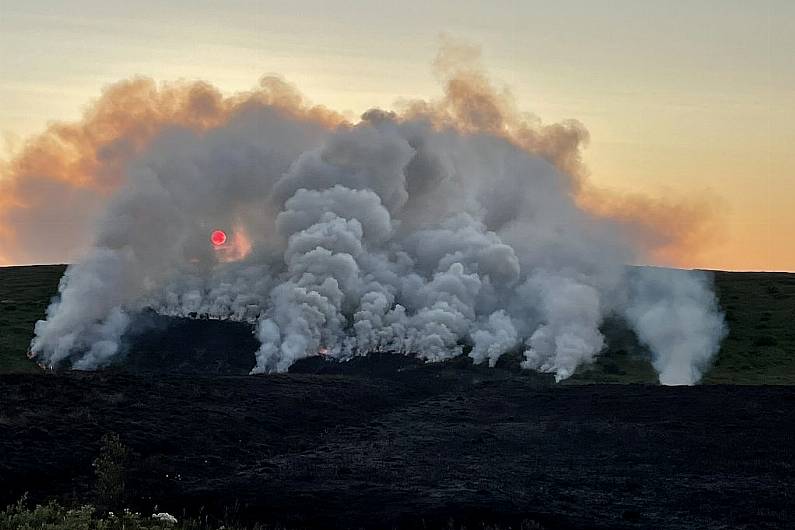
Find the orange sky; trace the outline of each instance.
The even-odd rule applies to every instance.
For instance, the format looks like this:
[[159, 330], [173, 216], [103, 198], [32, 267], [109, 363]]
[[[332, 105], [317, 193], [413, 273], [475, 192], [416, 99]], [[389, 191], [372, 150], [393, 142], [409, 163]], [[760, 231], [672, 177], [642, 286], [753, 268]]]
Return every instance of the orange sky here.
[[0, 27], [0, 129], [6, 142], [5, 159], [51, 120], [75, 120], [106, 85], [139, 73], [161, 80], [206, 79], [227, 95], [250, 88], [262, 74], [275, 71], [297, 85], [312, 101], [355, 115], [372, 106], [394, 107], [401, 98], [429, 98], [441, 91], [430, 66], [442, 31], [482, 45], [483, 61], [494, 79], [509, 86], [519, 107], [552, 122], [573, 118], [585, 124], [591, 139], [584, 156], [593, 186], [675, 202], [698, 204], [709, 230], [681, 261], [686, 266], [728, 269], [795, 270], [795, 94], [795, 37], [790, 27], [795, 11], [792, 2], [770, 0], [754, 3], [729, 0], [673, 3], [617, 1], [607, 10], [593, 2], [494, 2], [405, 2], [376, 8], [369, 2], [278, 2], [231, 0], [222, 4], [201, 1], [129, 6], [104, 2], [4, 2]]

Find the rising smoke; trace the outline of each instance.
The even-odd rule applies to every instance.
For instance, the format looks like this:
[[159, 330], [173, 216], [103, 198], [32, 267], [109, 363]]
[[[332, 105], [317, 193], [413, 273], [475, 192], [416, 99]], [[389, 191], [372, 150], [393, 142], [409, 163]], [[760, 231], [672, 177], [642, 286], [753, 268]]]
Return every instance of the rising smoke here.
[[[205, 84], [149, 90], [152, 111], [148, 127], [129, 126], [122, 107], [114, 118], [125, 125], [105, 131], [113, 148], [98, 152], [89, 169], [59, 168], [64, 178], [38, 179], [57, 186], [83, 177], [79, 192], [108, 198], [87, 252], [66, 273], [46, 319], [37, 323], [31, 349], [44, 363], [90, 369], [108, 365], [119, 353], [133, 313], [148, 307], [172, 316], [197, 314], [251, 321], [261, 342], [253, 373], [284, 371], [297, 360], [325, 349], [337, 359], [380, 350], [412, 353], [433, 362], [468, 352], [475, 362], [493, 365], [505, 352], [524, 351], [524, 368], [553, 373], [559, 381], [595, 358], [606, 345], [600, 327], [607, 316], [623, 318], [652, 353], [662, 384], [692, 384], [697, 382], [726, 332], [706, 273], [625, 266], [648, 257], [651, 239], [668, 242], [664, 230], [631, 216], [588, 207], [581, 197], [585, 184], [579, 154], [588, 132], [577, 122], [545, 125], [516, 111], [508, 94], [497, 92], [473, 61], [471, 49], [444, 48], [436, 64], [445, 81], [445, 97], [438, 101], [407, 103], [400, 114], [373, 109], [351, 124], [330, 111], [306, 105], [299, 94], [283, 83], [268, 77], [258, 91], [226, 99]], [[223, 228], [233, 236], [226, 247], [214, 250], [207, 239], [214, 228]], [[3, 211], [5, 220], [29, 212], [12, 204]], [[23, 186], [25, 171], [18, 170], [12, 186]]]

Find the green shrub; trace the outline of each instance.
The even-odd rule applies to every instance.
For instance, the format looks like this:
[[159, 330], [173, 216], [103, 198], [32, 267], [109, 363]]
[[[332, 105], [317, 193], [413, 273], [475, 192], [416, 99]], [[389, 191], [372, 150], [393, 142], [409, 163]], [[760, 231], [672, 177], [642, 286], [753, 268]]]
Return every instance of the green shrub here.
[[103, 435], [99, 455], [93, 463], [96, 480], [95, 490], [98, 506], [106, 510], [117, 510], [123, 505], [125, 497], [125, 479], [128, 450], [121, 441], [118, 435], [114, 433]]

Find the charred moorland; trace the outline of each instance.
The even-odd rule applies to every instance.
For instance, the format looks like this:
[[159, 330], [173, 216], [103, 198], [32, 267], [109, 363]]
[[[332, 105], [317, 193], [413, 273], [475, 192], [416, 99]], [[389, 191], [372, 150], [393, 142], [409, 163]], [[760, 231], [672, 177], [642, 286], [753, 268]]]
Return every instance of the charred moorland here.
[[795, 406], [795, 387], [733, 386], [668, 387], [633, 385], [548, 386], [544, 382], [503, 371], [482, 372], [467, 366], [401, 366], [389, 376], [291, 374], [275, 376], [173, 376], [114, 373], [73, 373], [50, 376], [11, 375], [0, 378], [0, 502], [11, 503], [27, 491], [34, 500], [91, 501], [93, 463], [102, 435], [114, 431], [129, 448], [128, 505], [141, 510], [163, 509], [177, 514], [229, 517], [242, 521], [317, 528], [377, 528], [444, 527], [450, 519], [476, 527], [485, 522], [508, 526], [530, 521], [540, 528], [780, 528], [795, 521]]
[[[582, 383], [655, 383], [647, 354], [622, 327], [607, 323], [608, 349], [596, 364], [581, 371], [564, 384], [518, 368], [518, 360], [507, 355], [494, 369], [474, 365], [465, 357], [430, 365], [408, 356], [381, 353], [339, 364], [316, 356], [295, 364], [288, 375], [248, 376], [256, 343], [245, 323], [143, 316], [128, 338], [124, 362], [102, 372], [42, 372], [24, 357], [24, 348], [64, 268], [0, 268], [0, 347], [5, 375], [0, 376], [0, 505], [12, 503], [26, 493], [35, 502], [55, 499], [68, 504], [95, 500], [94, 462], [105, 434], [117, 433], [130, 452], [126, 465], [126, 504], [145, 513], [154, 509], [217, 521], [282, 525], [288, 528], [431, 528], [495, 526], [503, 528], [783, 528], [795, 523], [795, 386], [706, 384], [693, 387], [662, 387], [655, 384], [586, 384]], [[709, 383], [793, 383], [795, 368], [795, 277], [789, 274], [716, 274], [716, 287], [732, 331], [705, 380]]]

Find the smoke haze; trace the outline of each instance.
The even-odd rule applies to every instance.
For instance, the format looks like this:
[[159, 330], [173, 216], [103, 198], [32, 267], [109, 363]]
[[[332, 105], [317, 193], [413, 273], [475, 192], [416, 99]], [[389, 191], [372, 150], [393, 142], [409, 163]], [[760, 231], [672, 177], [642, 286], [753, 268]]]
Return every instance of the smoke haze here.
[[[81, 124], [52, 127], [9, 164], [9, 177], [0, 182], [0, 239], [5, 260], [66, 256], [75, 247], [88, 247], [63, 278], [59, 296], [37, 327], [31, 349], [45, 364], [90, 369], [107, 365], [122, 352], [122, 338], [133, 313], [147, 307], [169, 315], [203, 314], [252, 322], [261, 343], [252, 372], [284, 371], [296, 360], [323, 350], [338, 358], [382, 350], [412, 353], [434, 362], [467, 352], [475, 362], [494, 364], [505, 352], [522, 351], [524, 368], [553, 373], [559, 381], [594, 359], [606, 345], [599, 327], [607, 317], [622, 317], [650, 350], [662, 384], [695, 384], [725, 336], [725, 325], [706, 273], [628, 267], [692, 232], [643, 220], [642, 210], [591, 195], [579, 153], [588, 133], [578, 122], [546, 125], [516, 109], [509, 92], [494, 88], [478, 65], [477, 49], [447, 43], [435, 63], [445, 90], [440, 100], [405, 102], [399, 114], [373, 108], [352, 124], [330, 110], [309, 106], [295, 89], [275, 78], [264, 78], [258, 90], [226, 99], [206, 83], [160, 87], [142, 78], [111, 87]], [[216, 227], [230, 233], [230, 242], [215, 250], [208, 240]]]

